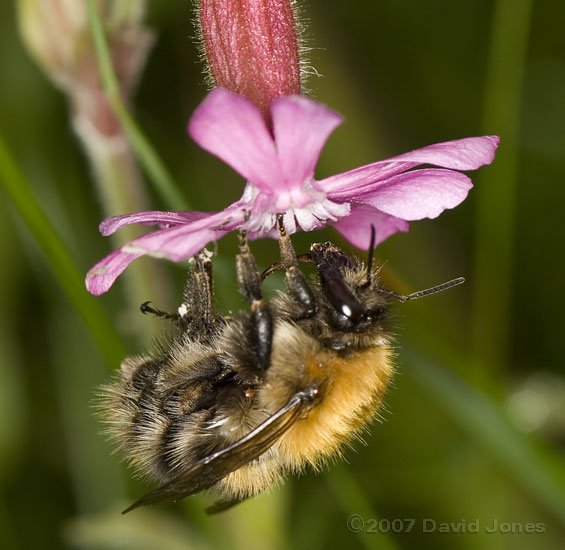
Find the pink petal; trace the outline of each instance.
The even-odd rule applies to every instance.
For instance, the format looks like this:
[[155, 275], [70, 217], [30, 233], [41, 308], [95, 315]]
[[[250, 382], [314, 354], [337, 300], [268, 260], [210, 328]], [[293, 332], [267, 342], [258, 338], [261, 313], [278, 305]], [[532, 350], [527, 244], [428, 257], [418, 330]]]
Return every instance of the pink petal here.
[[86, 279], [87, 289], [95, 295], [99, 295], [107, 291], [118, 277], [132, 261], [145, 254], [157, 257], [166, 257], [175, 261], [187, 259], [195, 254], [208, 243], [214, 240], [218, 240], [228, 232], [238, 227], [243, 219], [243, 214], [239, 215], [241, 210], [236, 203], [221, 212], [209, 214], [190, 223], [186, 223], [148, 233], [131, 241], [109, 255], [95, 265], [88, 273]]
[[126, 268], [132, 261], [143, 255], [143, 253], [129, 253], [123, 252], [120, 248], [107, 256], [90, 269], [86, 276], [86, 286], [88, 291], [94, 295], [98, 296], [106, 292], [112, 285], [117, 278]]
[[274, 143], [260, 111], [250, 100], [221, 88], [213, 89], [195, 111], [189, 122], [189, 134], [202, 148], [223, 160], [247, 180], [264, 191], [275, 191], [282, 179], [282, 174]]
[[375, 246], [379, 244], [398, 231], [408, 232], [409, 223], [405, 221], [386, 214], [370, 206], [364, 205], [357, 205], [352, 207], [350, 215], [331, 224], [351, 243], [358, 248], [366, 250], [370, 247], [371, 225], [375, 226], [376, 236]]
[[276, 147], [281, 161], [281, 165], [289, 187], [300, 186], [303, 182], [312, 177], [321, 151], [330, 134], [343, 120], [339, 114], [322, 104], [301, 96], [289, 96], [276, 99], [271, 103], [271, 109]]
[[358, 196], [356, 200], [370, 205], [390, 215], [406, 220], [416, 220], [424, 218], [436, 218], [443, 210], [455, 207], [464, 200], [472, 186], [471, 180], [465, 175], [452, 170], [436, 169], [421, 169], [397, 175], [376, 185], [371, 192]]
[[458, 170], [473, 170], [492, 162], [499, 143], [499, 136], [483, 136], [450, 141], [436, 144], [416, 150], [327, 178], [319, 182], [330, 198], [346, 199], [365, 189], [364, 187], [401, 173], [421, 164], [430, 164], [446, 168]]
[[175, 261], [186, 259], [194, 255], [212, 240], [216, 240], [225, 235], [228, 231], [216, 231], [209, 229], [204, 229], [192, 231], [185, 225], [175, 227], [152, 232], [128, 243], [112, 253], [99, 262], [87, 273], [86, 280], [87, 289], [93, 294], [99, 295], [107, 291], [118, 277], [132, 261], [146, 254], [158, 257], [167, 257]]
[[112, 234], [123, 227], [131, 224], [138, 223], [145, 225], [158, 225], [162, 228], [183, 224], [198, 220], [209, 216], [209, 213], [193, 211], [179, 212], [149, 211], [111, 217], [104, 220], [100, 224], [99, 229], [103, 236], [107, 236]]
[[196, 230], [189, 224], [156, 231], [149, 233], [131, 241], [122, 247], [122, 251], [127, 253], [142, 254], [147, 254], [156, 257], [163, 257], [168, 258], [174, 261], [180, 261], [188, 258], [194, 255], [207, 244], [224, 236], [229, 231], [223, 230], [217, 230], [206, 228]]
[[244, 214], [236, 202], [223, 211], [209, 214], [192, 222], [152, 232], [137, 238], [124, 245], [122, 249], [127, 252], [142, 252], [157, 257], [166, 257], [174, 261], [179, 261], [192, 256], [210, 241], [220, 238], [226, 233], [238, 227], [244, 221]]

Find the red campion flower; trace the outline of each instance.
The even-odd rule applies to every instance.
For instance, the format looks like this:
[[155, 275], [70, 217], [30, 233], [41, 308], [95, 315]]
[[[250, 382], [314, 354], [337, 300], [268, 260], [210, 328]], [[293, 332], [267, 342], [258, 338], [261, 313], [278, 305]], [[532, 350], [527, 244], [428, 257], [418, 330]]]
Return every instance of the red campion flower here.
[[[87, 275], [87, 287], [94, 295], [106, 292], [120, 273], [135, 259], [145, 254], [179, 261], [191, 257], [208, 243], [235, 229], [247, 229], [250, 238], [276, 237], [276, 215], [284, 212], [284, 223], [288, 232], [309, 231], [331, 224], [355, 246], [368, 248], [372, 224], [376, 229], [376, 245], [396, 232], [408, 230], [408, 221], [436, 217], [445, 209], [454, 207], [464, 200], [472, 184], [470, 179], [458, 170], [473, 170], [492, 162], [499, 140], [496, 135], [457, 140], [433, 145], [320, 180], [314, 179], [314, 170], [325, 141], [342, 120], [340, 115], [321, 104], [302, 96], [280, 97], [271, 103], [272, 135], [257, 106], [246, 98], [219, 88], [212, 91], [191, 117], [189, 133], [200, 146], [223, 160], [248, 181], [241, 199], [219, 212], [143, 212], [110, 218], [101, 223], [100, 230], [106, 236], [131, 223], [159, 225], [161, 229], [133, 240], [99, 262]], [[421, 164], [435, 165], [442, 168], [412, 169]]]

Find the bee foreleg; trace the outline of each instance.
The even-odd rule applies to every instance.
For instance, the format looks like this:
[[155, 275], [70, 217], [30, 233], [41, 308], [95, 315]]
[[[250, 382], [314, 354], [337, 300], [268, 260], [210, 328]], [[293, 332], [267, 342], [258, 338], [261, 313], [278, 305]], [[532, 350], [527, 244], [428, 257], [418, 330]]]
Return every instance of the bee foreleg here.
[[302, 312], [298, 318], [308, 318], [313, 316], [316, 312], [316, 302], [312, 291], [302, 272], [298, 267], [298, 259], [290, 238], [283, 224], [283, 215], [278, 213], [277, 218], [278, 227], [280, 236], [279, 240], [281, 263], [286, 272], [286, 281], [287, 287], [295, 299], [302, 307]]
[[272, 344], [273, 328], [272, 316], [268, 303], [263, 300], [260, 274], [257, 269], [255, 260], [249, 248], [246, 231], [241, 231], [239, 235], [239, 244], [240, 252], [236, 257], [236, 272], [239, 288], [242, 295], [251, 306], [250, 326], [249, 328], [252, 351], [255, 356], [255, 363], [259, 369], [264, 370], [269, 367]]

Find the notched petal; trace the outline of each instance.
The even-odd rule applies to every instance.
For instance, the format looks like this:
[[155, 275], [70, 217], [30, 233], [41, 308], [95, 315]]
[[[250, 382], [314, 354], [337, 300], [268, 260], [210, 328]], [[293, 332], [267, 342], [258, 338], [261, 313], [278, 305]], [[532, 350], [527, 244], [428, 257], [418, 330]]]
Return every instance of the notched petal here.
[[322, 104], [302, 96], [288, 96], [275, 99], [271, 105], [271, 109], [276, 146], [286, 180], [286, 184], [290, 187], [299, 186], [314, 176], [314, 171], [323, 147], [329, 136], [343, 120], [341, 115]]
[[224, 161], [246, 179], [264, 191], [275, 191], [282, 179], [282, 174], [273, 139], [267, 128], [265, 121], [259, 109], [250, 100], [221, 88], [216, 88], [210, 92], [204, 101], [198, 106], [190, 120], [188, 131], [192, 138], [201, 147]]

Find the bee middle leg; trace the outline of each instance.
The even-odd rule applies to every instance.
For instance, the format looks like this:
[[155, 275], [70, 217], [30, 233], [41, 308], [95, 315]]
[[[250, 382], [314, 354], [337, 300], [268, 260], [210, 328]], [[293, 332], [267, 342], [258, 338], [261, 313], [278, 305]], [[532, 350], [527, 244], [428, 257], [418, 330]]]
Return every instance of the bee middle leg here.
[[301, 307], [302, 311], [297, 320], [312, 317], [316, 312], [316, 303], [314, 295], [303, 273], [298, 267], [298, 259], [290, 238], [284, 226], [282, 214], [277, 214], [277, 220], [279, 235], [279, 241], [281, 261], [280, 264], [285, 270], [286, 285], [289, 291]]
[[250, 337], [251, 351], [254, 357], [254, 363], [260, 371], [269, 368], [272, 345], [273, 329], [273, 322], [269, 304], [263, 299], [260, 274], [257, 269], [255, 260], [250, 250], [246, 231], [242, 230], [239, 234], [239, 246], [240, 252], [236, 257], [236, 274], [240, 291], [251, 307], [251, 313], [249, 331]]

